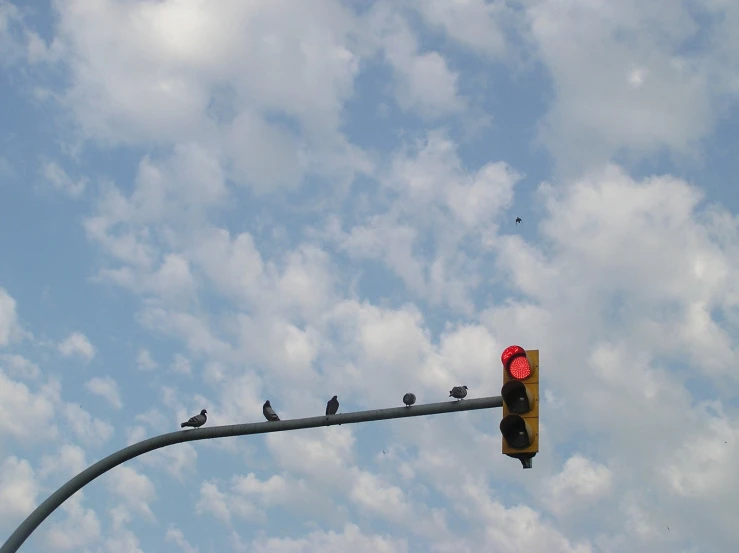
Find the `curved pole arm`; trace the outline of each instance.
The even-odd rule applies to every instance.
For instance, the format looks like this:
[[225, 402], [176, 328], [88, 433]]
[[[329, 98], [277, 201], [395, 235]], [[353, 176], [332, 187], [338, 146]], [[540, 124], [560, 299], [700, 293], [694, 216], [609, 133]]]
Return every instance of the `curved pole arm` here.
[[71, 479], [50, 496], [27, 517], [0, 548], [0, 553], [15, 553], [36, 528], [53, 512], [78, 491], [98, 477], [119, 465], [141, 455], [167, 446], [190, 441], [274, 432], [381, 420], [502, 407], [501, 396], [485, 398], [365, 411], [290, 420], [221, 426], [179, 431], [165, 434], [148, 439], [129, 446], [108, 456], [92, 465]]

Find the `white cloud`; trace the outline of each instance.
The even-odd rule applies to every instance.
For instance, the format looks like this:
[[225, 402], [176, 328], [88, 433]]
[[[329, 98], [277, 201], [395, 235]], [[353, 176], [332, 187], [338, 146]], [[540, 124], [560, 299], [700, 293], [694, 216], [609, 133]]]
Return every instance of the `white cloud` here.
[[43, 384], [39, 390], [32, 390], [25, 384], [12, 380], [0, 370], [0, 435], [8, 435], [21, 440], [29, 440], [49, 438], [54, 438], [57, 434], [58, 430], [55, 424], [55, 406], [59, 397], [59, 388], [55, 383]]
[[185, 538], [182, 530], [175, 526], [169, 526], [165, 535], [165, 540], [176, 544], [183, 553], [198, 553], [198, 548], [191, 545]]
[[658, 153], [667, 148], [682, 156], [693, 155], [698, 142], [712, 129], [717, 115], [712, 100], [712, 80], [709, 67], [696, 55], [684, 52], [686, 43], [695, 37], [698, 26], [684, 2], [657, 1], [647, 4], [628, 0], [615, 7], [600, 3], [573, 0], [562, 5], [536, 1], [526, 7], [533, 39], [540, 58], [552, 75], [555, 97], [543, 128], [543, 139], [565, 170], [576, 171], [594, 167], [622, 151], [640, 158]]
[[61, 522], [53, 523], [45, 531], [45, 541], [52, 550], [61, 551], [79, 551], [99, 541], [102, 537], [101, 524], [95, 511], [82, 505], [85, 496], [83, 492], [78, 492], [66, 501], [60, 509], [66, 513], [65, 519]]
[[347, 524], [341, 533], [330, 531], [315, 531], [303, 538], [260, 538], [250, 544], [250, 550], [256, 553], [305, 553], [318, 550], [329, 552], [350, 550], [356, 553], [405, 553], [409, 551], [408, 544], [405, 539], [366, 534], [356, 524]]
[[189, 360], [184, 355], [176, 353], [170, 366], [170, 370], [176, 373], [181, 374], [191, 374], [192, 370], [191, 364]]
[[49, 455], [42, 458], [39, 470], [39, 478], [46, 478], [51, 475], [60, 475], [62, 478], [69, 479], [77, 475], [89, 466], [87, 461], [84, 449], [76, 445], [67, 443], [62, 445], [56, 455]]
[[[235, 179], [263, 191], [275, 186], [294, 185], [301, 175], [305, 148], [312, 150], [318, 159], [309, 168], [322, 174], [359, 170], [367, 162], [338, 133], [343, 102], [350, 96], [359, 64], [348, 35], [355, 29], [352, 14], [338, 2], [322, 0], [310, 8], [299, 3], [286, 10], [270, 1], [250, 6], [227, 0], [214, 9], [171, 2], [123, 5], [107, 2], [85, 7], [75, 4], [60, 5], [59, 40], [71, 54], [64, 58], [72, 74], [71, 86], [64, 92], [65, 101], [86, 133], [113, 142], [183, 142], [197, 137], [213, 144], [223, 142]], [[299, 123], [296, 132], [283, 132], [282, 125], [266, 121], [263, 116], [277, 110]], [[282, 159], [266, 171], [265, 159]], [[114, 32], [98, 33], [93, 28], [115, 28]]]
[[613, 473], [608, 467], [594, 462], [580, 455], [574, 455], [567, 460], [561, 472], [552, 476], [548, 481], [545, 501], [549, 509], [556, 514], [560, 515], [565, 514], [574, 509], [584, 510], [593, 508], [592, 504], [610, 493], [613, 486]]
[[138, 369], [144, 371], [150, 371], [156, 369], [159, 365], [153, 359], [149, 350], [145, 349], [140, 349], [137, 355], [136, 361]]
[[0, 515], [5, 519], [19, 520], [28, 515], [37, 505], [37, 497], [40, 491], [33, 469], [28, 461], [14, 456], [5, 458], [0, 471]]
[[156, 498], [156, 492], [152, 481], [145, 475], [138, 472], [133, 468], [122, 465], [112, 470], [108, 475], [106, 480], [106, 484], [110, 492], [122, 500], [124, 508], [128, 511], [139, 514], [150, 520], [155, 520], [155, 516], [151, 509], [151, 505]]
[[458, 95], [457, 86], [458, 74], [450, 70], [443, 56], [435, 51], [419, 53], [418, 41], [406, 20], [395, 9], [390, 3], [379, 2], [374, 4], [366, 18], [369, 31], [369, 43], [380, 49], [387, 60], [394, 70], [396, 80], [395, 87], [395, 98], [402, 110], [412, 110], [427, 119], [431, 120], [461, 111], [465, 106], [465, 101]]
[[64, 417], [67, 427], [71, 430], [76, 437], [88, 445], [100, 446], [109, 440], [114, 434], [114, 427], [109, 423], [95, 417], [78, 405], [77, 404], [67, 403], [61, 409], [62, 416]]
[[0, 287], [0, 347], [7, 346], [19, 330], [16, 309], [16, 302], [5, 289]]
[[[359, 259], [381, 260], [392, 271], [402, 279], [410, 292], [435, 305], [445, 305], [470, 315], [474, 309], [470, 293], [481, 283], [475, 265], [475, 248], [487, 247], [487, 236], [495, 233], [502, 213], [512, 204], [514, 186], [522, 177], [504, 162], [488, 163], [473, 173], [466, 169], [459, 157], [456, 145], [443, 131], [432, 131], [394, 156], [390, 169], [381, 182], [394, 195], [394, 201], [386, 213], [370, 216], [347, 232], [342, 231], [340, 221], [328, 226], [327, 237], [339, 243], [340, 249]], [[433, 250], [423, 253], [425, 243], [431, 241]]]
[[380, 478], [368, 472], [356, 471], [354, 483], [349, 496], [355, 503], [367, 510], [396, 523], [408, 522], [411, 512], [411, 507], [400, 487], [384, 484]]
[[17, 354], [0, 354], [0, 361], [2, 368], [8, 372], [12, 376], [24, 379], [33, 380], [38, 380], [41, 376], [41, 369], [34, 363], [22, 356]]
[[74, 180], [68, 174], [58, 163], [52, 161], [44, 163], [41, 171], [44, 178], [56, 189], [63, 192], [71, 197], [76, 198], [80, 196], [84, 193], [87, 183], [86, 179]]
[[332, 428], [320, 429], [293, 435], [282, 433], [269, 434], [266, 439], [267, 445], [278, 463], [281, 467], [294, 473], [310, 475], [330, 489], [339, 486], [344, 487], [352, 478], [347, 469], [347, 463], [353, 461], [354, 455], [353, 449], [355, 441], [354, 433], [348, 428], [334, 427]]
[[135, 534], [129, 530], [115, 530], [111, 536], [105, 539], [104, 544], [104, 549], [105, 553], [144, 553], [139, 546], [139, 541]]
[[[696, 6], [662, 0], [611, 4], [567, 0], [556, 5], [534, 0], [515, 6], [493, 1], [377, 3], [371, 7], [333, 2], [218, 2], [216, 7], [170, 0], [157, 2], [56, 2], [54, 39], [25, 38], [14, 14], [12, 39], [37, 66], [17, 72], [25, 81], [21, 96], [39, 99], [50, 60], [65, 84], [47, 95], [67, 111], [57, 118], [64, 155], [88, 164], [73, 180], [51, 165], [47, 175], [62, 188], [107, 172], [84, 220], [88, 239], [105, 256], [96, 281], [117, 284], [105, 300], [136, 314], [158, 363], [193, 378], [132, 371], [133, 387], [159, 389], [161, 408], [139, 407], [115, 427], [70, 402], [78, 383], [46, 383], [31, 351], [0, 357], [0, 447], [9, 459], [28, 437], [63, 437], [30, 461], [48, 486], [105, 453], [101, 447], [117, 430], [128, 443], [170, 430], [206, 406], [210, 425], [261, 420], [259, 408], [268, 397], [284, 419], [321, 413], [330, 394], [338, 393], [343, 411], [400, 404], [402, 393], [413, 390], [420, 402], [444, 401], [451, 385], [467, 384], [472, 397], [499, 394], [499, 352], [512, 342], [541, 349], [544, 374], [541, 449], [530, 472], [500, 454], [500, 436], [486, 411], [271, 435], [262, 440], [206, 441], [163, 449], [139, 460], [144, 469], [158, 471], [156, 483], [132, 468], [106, 476], [114, 504], [76, 497], [50, 546], [128, 553], [152, 548], [149, 537], [133, 535], [136, 515], [156, 521], [169, 511], [170, 494], [206, 457], [224, 470], [199, 486], [197, 526], [161, 527], [171, 549], [266, 551], [517, 551], [522, 548], [568, 553], [686, 550], [689, 539], [705, 551], [731, 551], [739, 538], [735, 522], [736, 388], [737, 361], [739, 225], [730, 207], [703, 206], [701, 190], [669, 175], [640, 179], [602, 161], [624, 154], [629, 162], [668, 151], [691, 157], [720, 114], [715, 95], [728, 107], [737, 73], [732, 3], [705, 4], [722, 22], [695, 29]], [[549, 105], [541, 135], [565, 171], [530, 197], [529, 188], [550, 169], [525, 152], [540, 102]], [[489, 128], [477, 143], [458, 146], [459, 124], [477, 117], [529, 115], [520, 129]], [[0, 345], [15, 347], [16, 306], [0, 296]], [[278, 521], [278, 526], [245, 541], [232, 530], [244, 522]], [[126, 399], [98, 374], [92, 386], [116, 404]], [[311, 523], [280, 539], [284, 512]], [[110, 336], [129, 336], [125, 315], [110, 317]], [[390, 94], [402, 112], [373, 121]], [[92, 509], [109, 508], [104, 542]], [[552, 80], [529, 63], [532, 45]], [[428, 129], [423, 123], [447, 117], [449, 131]], [[513, 203], [525, 210], [523, 226], [513, 226]], [[493, 75], [495, 85], [480, 91], [481, 75]], [[70, 343], [69, 354], [92, 359], [83, 349]], [[136, 364], [151, 369], [155, 361], [142, 353]], [[55, 210], [54, 229], [71, 216]], [[354, 79], [367, 67], [371, 87]], [[91, 157], [86, 140], [107, 150]], [[377, 150], [369, 156], [347, 139]], [[212, 532], [225, 522], [232, 534]], [[719, 38], [702, 39], [720, 27]]]
[[22, 57], [23, 49], [22, 41], [19, 36], [19, 27], [23, 27], [23, 19], [18, 9], [13, 3], [3, 0], [0, 4], [0, 64], [5, 65], [10, 65], [14, 63]]
[[90, 392], [103, 398], [112, 406], [116, 409], [121, 409], [123, 404], [117, 382], [113, 378], [109, 377], [94, 377], [85, 383], [85, 386]]
[[138, 318], [144, 327], [164, 334], [184, 337], [187, 348], [192, 352], [211, 355], [216, 357], [229, 355], [232, 347], [216, 335], [208, 327], [207, 322], [194, 314], [178, 311], [168, 311], [162, 308], [153, 307], [143, 311]]
[[[195, 473], [198, 457], [197, 450], [191, 444], [185, 443], [171, 446], [149, 453], [141, 458], [141, 463], [147, 466], [151, 466], [163, 470], [179, 481], [183, 481], [186, 476], [191, 475]], [[140, 441], [150, 436], [143, 434], [133, 441]]]
[[58, 351], [65, 357], [78, 356], [85, 360], [85, 362], [89, 362], [95, 357], [95, 349], [86, 336], [79, 332], [74, 332], [58, 344]]
[[497, 1], [477, 0], [469, 0], [453, 2], [442, 0], [415, 0], [414, 3], [421, 14], [432, 25], [442, 27], [450, 38], [472, 49], [483, 53], [491, 57], [496, 58], [506, 53], [506, 42], [502, 25], [507, 15], [505, 3]]
[[201, 486], [199, 499], [196, 505], [196, 510], [198, 514], [202, 514], [207, 513], [225, 523], [230, 524], [231, 518], [231, 511], [227, 503], [227, 496], [219, 490], [216, 484], [209, 482], [204, 482]]

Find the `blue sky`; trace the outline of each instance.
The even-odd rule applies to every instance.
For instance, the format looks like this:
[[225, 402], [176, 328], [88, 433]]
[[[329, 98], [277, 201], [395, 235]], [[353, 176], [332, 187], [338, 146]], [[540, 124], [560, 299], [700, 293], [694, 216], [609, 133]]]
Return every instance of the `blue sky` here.
[[739, 166], [739, 5], [726, 1], [591, 2], [413, 0], [365, 2], [59, 0], [31, 2], [0, 0], [0, 528], [5, 537], [47, 496], [84, 467], [132, 442], [179, 429], [178, 424], [206, 407], [211, 425], [259, 421], [266, 398], [283, 418], [313, 416], [337, 393], [343, 412], [399, 405], [408, 390], [422, 402], [444, 401], [450, 387], [466, 383], [473, 398], [500, 393], [500, 352], [513, 343], [541, 351], [541, 450], [530, 472], [500, 453], [497, 410], [182, 445], [148, 455], [110, 472], [72, 498], [31, 536], [22, 551], [139, 552], [382, 552], [723, 553], [737, 549], [739, 418], [736, 335], [739, 327], [739, 228], [736, 177]]

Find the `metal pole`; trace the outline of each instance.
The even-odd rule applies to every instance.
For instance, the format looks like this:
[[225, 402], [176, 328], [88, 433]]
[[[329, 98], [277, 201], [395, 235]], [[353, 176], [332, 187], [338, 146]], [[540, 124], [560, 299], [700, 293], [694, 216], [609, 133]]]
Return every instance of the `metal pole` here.
[[15, 553], [36, 528], [55, 510], [79, 490], [104, 473], [127, 461], [154, 450], [180, 443], [199, 440], [266, 433], [354, 423], [464, 411], [502, 407], [502, 398], [497, 396], [476, 399], [356, 412], [299, 419], [201, 428], [174, 432], [154, 437], [132, 445], [114, 453], [92, 465], [71, 479], [50, 496], [27, 517], [0, 548], [0, 553]]

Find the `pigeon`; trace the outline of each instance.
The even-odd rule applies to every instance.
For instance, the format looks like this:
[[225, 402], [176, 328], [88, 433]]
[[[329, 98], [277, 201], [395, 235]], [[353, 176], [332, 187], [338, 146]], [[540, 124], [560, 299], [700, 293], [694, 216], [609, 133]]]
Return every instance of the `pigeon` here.
[[406, 393], [403, 397], [403, 401], [405, 405], [409, 407], [415, 403], [416, 399], [416, 398], [415, 394], [411, 393]]
[[522, 222], [522, 219], [519, 217], [517, 217], [515, 221], [516, 225]]
[[280, 419], [272, 407], [268, 399], [263, 406], [263, 413], [266, 419], [271, 422], [276, 421], [280, 421]]
[[339, 406], [339, 402], [335, 394], [327, 403], [326, 412], [326, 416], [333, 415], [337, 413]]
[[459, 400], [463, 399], [467, 394], [467, 387], [466, 385], [464, 386], [455, 386], [450, 392], [450, 396], [448, 397], [453, 397]]
[[181, 428], [188, 427], [198, 428], [205, 424], [207, 417], [207, 412], [204, 408], [200, 413], [200, 414], [192, 417], [186, 422], [181, 423]]

